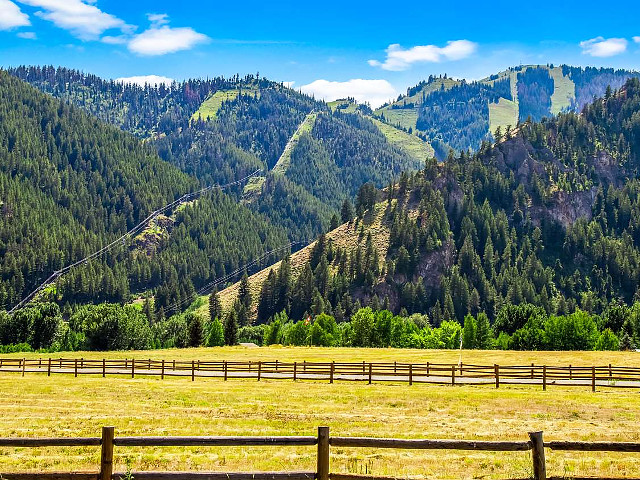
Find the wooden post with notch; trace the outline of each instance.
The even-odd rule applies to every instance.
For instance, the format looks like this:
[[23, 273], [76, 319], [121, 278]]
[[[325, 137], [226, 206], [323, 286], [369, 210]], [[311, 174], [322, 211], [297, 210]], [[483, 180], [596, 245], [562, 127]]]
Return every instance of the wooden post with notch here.
[[135, 376], [135, 359], [132, 359], [131, 366], [131, 378], [134, 378]]
[[496, 364], [494, 365], [495, 379], [495, 385], [496, 389], [498, 389], [500, 385], [499, 366], [500, 365]]
[[227, 361], [225, 360], [223, 364], [224, 374], [224, 380], [227, 381], [228, 376], [228, 372]]
[[165, 376], [165, 361], [166, 360], [162, 359], [161, 364], [161, 380], [163, 380]]
[[543, 391], [547, 390], [546, 389], [547, 380], [546, 375], [546, 365], [543, 366], [542, 379]]
[[595, 392], [596, 390], [596, 368], [594, 365], [592, 368], [592, 392]]
[[50, 356], [48, 360], [47, 371], [47, 376], [51, 376], [51, 358]]
[[104, 378], [106, 375], [106, 360], [107, 359], [103, 358], [102, 363], [102, 377]]
[[77, 377], [78, 375], [78, 362], [77, 358], [75, 359], [74, 360], [74, 377]]
[[101, 462], [99, 476], [98, 475], [99, 480], [111, 480], [113, 469], [113, 454], [114, 446], [113, 442], [114, 438], [114, 427], [102, 427], [101, 454]]
[[409, 384], [410, 386], [413, 385], [413, 364], [409, 364]]
[[543, 432], [540, 431], [536, 432], [530, 432], [529, 435], [532, 446], [533, 476], [533, 480], [546, 480], [546, 465], [543, 436]]
[[372, 384], [372, 365], [373, 364], [369, 363], [368, 376], [368, 383], [369, 385]]
[[329, 460], [330, 456], [329, 453], [330, 449], [329, 442], [329, 427], [321, 426], [318, 429], [317, 462], [316, 480], [329, 480]]
[[191, 365], [191, 381], [194, 381], [195, 379], [195, 362], [196, 361], [192, 360]]
[[293, 381], [296, 381], [297, 377], [297, 361], [295, 361], [293, 367]]
[[452, 365], [451, 370], [451, 384], [454, 385], [455, 385], [455, 375], [456, 369], [455, 365]]
[[330, 383], [333, 383], [334, 379], [334, 370], [335, 366], [334, 361], [332, 361], [330, 367]]
[[260, 381], [261, 379], [262, 361], [259, 361], [258, 364], [257, 380]]
[[26, 360], [24, 357], [22, 360], [22, 375], [24, 378], [25, 372]]

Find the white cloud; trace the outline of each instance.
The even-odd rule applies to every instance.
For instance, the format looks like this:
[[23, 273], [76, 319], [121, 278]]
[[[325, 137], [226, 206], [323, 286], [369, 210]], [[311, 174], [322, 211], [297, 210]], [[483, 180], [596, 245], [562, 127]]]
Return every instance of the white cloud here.
[[127, 84], [133, 84], [143, 86], [147, 84], [152, 85], [157, 85], [161, 84], [170, 85], [175, 81], [171, 78], [162, 76], [154, 75], [146, 75], [142, 76], [121, 77], [114, 80], [118, 83]]
[[33, 40], [37, 39], [37, 36], [35, 32], [20, 32], [16, 34], [18, 35], [17, 36], [24, 39], [28, 39]]
[[373, 108], [378, 107], [388, 100], [395, 97], [399, 94], [394, 87], [386, 80], [374, 80], [354, 79], [344, 82], [330, 81], [321, 79], [300, 87], [301, 91], [305, 93], [327, 101], [331, 101], [342, 98], [353, 97], [359, 102], [369, 102]]
[[592, 39], [580, 42], [580, 46], [584, 52], [581, 53], [595, 57], [611, 57], [625, 52], [627, 47], [628, 41], [623, 38], [612, 38], [606, 39], [600, 36]]
[[16, 27], [29, 26], [30, 22], [28, 15], [22, 12], [16, 4], [8, 0], [0, 0], [0, 30], [8, 30]]
[[163, 55], [193, 48], [195, 45], [209, 41], [209, 37], [196, 31], [189, 27], [177, 28], [172, 28], [168, 26], [168, 18], [166, 14], [149, 14], [148, 17], [151, 23], [150, 28], [143, 32], [133, 37], [128, 44], [128, 49], [135, 54], [152, 56], [155, 55]]
[[75, 36], [83, 40], [94, 40], [104, 32], [111, 29], [118, 29], [124, 32], [132, 32], [134, 28], [115, 16], [102, 11], [93, 4], [96, 0], [17, 0], [21, 3], [43, 9], [35, 13], [40, 17], [52, 22], [58, 27], [69, 31]]
[[100, 39], [103, 43], [107, 44], [116, 45], [126, 44], [129, 40], [129, 38], [125, 35], [120, 35], [116, 36], [104, 36]]
[[640, 43], [640, 36], [634, 36], [633, 39], [635, 43]]
[[422, 62], [430, 62], [434, 63], [447, 60], [451, 61], [464, 59], [473, 54], [477, 49], [477, 44], [467, 40], [448, 41], [445, 47], [439, 47], [435, 45], [415, 46], [408, 49], [404, 49], [398, 44], [392, 44], [386, 49], [387, 57], [385, 61], [381, 62], [377, 60], [368, 60], [369, 65], [376, 67], [380, 67], [385, 70], [396, 71], [407, 70], [413, 63]]

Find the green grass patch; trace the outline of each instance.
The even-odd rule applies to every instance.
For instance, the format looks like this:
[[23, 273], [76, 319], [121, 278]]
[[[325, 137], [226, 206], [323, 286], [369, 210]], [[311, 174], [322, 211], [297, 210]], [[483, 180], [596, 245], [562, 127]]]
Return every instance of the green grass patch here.
[[415, 131], [418, 118], [418, 108], [406, 109], [396, 109], [387, 108], [375, 111], [378, 114], [383, 114], [387, 123], [391, 125], [398, 125], [403, 128], [407, 129], [411, 128]]
[[436, 154], [430, 144], [413, 135], [373, 118], [370, 118], [374, 123], [385, 136], [390, 143], [399, 147], [418, 161], [417, 168], [421, 168], [427, 158], [431, 158]]
[[568, 76], [564, 76], [561, 67], [556, 67], [549, 70], [550, 75], [554, 81], [554, 92], [551, 98], [551, 113], [555, 115], [570, 107], [575, 98], [575, 84]]
[[224, 101], [232, 101], [236, 99], [239, 93], [239, 91], [235, 89], [232, 90], [221, 90], [214, 93], [202, 103], [197, 111], [192, 116], [192, 120], [197, 120], [200, 118], [204, 120], [210, 119], [214, 120]]
[[346, 99], [339, 99], [334, 101], [326, 103], [332, 111], [338, 110], [344, 113], [356, 113], [358, 105], [354, 102], [350, 101]]
[[305, 134], [310, 134], [317, 118], [318, 113], [310, 113], [305, 118], [298, 128], [291, 137], [279, 159], [272, 169], [272, 173], [277, 174], [284, 175], [288, 169], [291, 162], [291, 155], [301, 136]]
[[489, 103], [489, 125], [490, 133], [494, 133], [498, 126], [501, 127], [502, 131], [510, 124], [513, 129], [517, 125], [519, 109], [517, 103], [504, 98], [500, 98], [498, 103]]

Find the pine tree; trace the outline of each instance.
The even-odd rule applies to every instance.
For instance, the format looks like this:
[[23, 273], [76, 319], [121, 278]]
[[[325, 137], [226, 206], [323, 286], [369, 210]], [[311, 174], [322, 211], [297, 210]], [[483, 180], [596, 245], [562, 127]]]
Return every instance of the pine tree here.
[[354, 217], [354, 208], [352, 204], [349, 200], [349, 198], [345, 199], [342, 205], [341, 212], [341, 219], [343, 223], [347, 223], [352, 221]]
[[238, 292], [238, 299], [242, 306], [243, 306], [248, 310], [251, 306], [252, 299], [249, 285], [248, 276], [245, 270], [241, 279]]
[[202, 318], [198, 315], [194, 313], [188, 314], [188, 324], [189, 346], [192, 347], [198, 347], [202, 345], [204, 341], [204, 328]]
[[476, 322], [475, 343], [475, 347], [479, 349], [487, 349], [491, 348], [491, 329], [488, 317], [484, 312], [478, 314]]
[[224, 336], [225, 344], [232, 346], [237, 344], [237, 340], [238, 324], [236, 311], [232, 308], [229, 312], [225, 321], [224, 326]]
[[209, 312], [210, 320], [212, 321], [216, 319], [220, 319], [222, 316], [222, 309], [221, 302], [219, 294], [217, 287], [215, 287], [213, 291], [209, 297]]

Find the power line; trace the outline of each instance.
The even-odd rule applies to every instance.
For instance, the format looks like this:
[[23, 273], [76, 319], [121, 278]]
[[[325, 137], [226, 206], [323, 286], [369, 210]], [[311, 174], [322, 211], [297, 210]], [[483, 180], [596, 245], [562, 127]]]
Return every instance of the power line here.
[[260, 168], [250, 174], [240, 179], [230, 183], [222, 185], [211, 185], [194, 192], [186, 194], [170, 203], [152, 212], [143, 220], [120, 237], [95, 252], [52, 273], [47, 279], [12, 308], [8, 313], [10, 314], [21, 308], [28, 303], [41, 291], [70, 270], [95, 258], [110, 250], [117, 245], [136, 235], [144, 229], [151, 220], [181, 204], [199, 197], [208, 192], [214, 189], [226, 189], [242, 183], [261, 172]]

